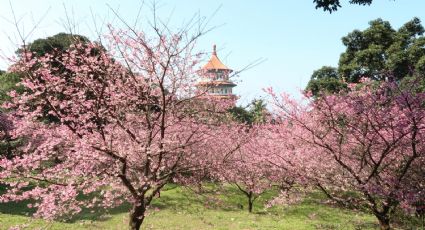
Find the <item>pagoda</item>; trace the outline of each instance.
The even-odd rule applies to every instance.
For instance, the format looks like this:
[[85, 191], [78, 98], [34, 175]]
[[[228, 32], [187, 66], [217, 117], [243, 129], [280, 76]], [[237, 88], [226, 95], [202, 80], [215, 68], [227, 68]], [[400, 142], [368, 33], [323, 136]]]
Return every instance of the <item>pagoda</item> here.
[[229, 75], [234, 71], [225, 65], [224, 65], [217, 56], [216, 45], [214, 45], [212, 55], [209, 61], [203, 66], [199, 72], [201, 79], [196, 85], [199, 91], [205, 93], [205, 96], [210, 97], [222, 99], [237, 99], [236, 95], [232, 93], [232, 88], [237, 85], [229, 79]]

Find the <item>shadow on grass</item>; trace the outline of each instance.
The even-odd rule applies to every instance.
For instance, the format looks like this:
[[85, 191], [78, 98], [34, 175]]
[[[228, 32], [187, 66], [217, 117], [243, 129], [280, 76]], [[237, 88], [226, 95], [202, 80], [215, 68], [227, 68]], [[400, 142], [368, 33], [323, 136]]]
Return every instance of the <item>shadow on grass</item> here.
[[[220, 189], [218, 186], [209, 184], [207, 190], [202, 193], [198, 193], [191, 189], [175, 185], [167, 185], [161, 193], [161, 196], [154, 198], [151, 207], [159, 209], [167, 209], [175, 211], [181, 211], [189, 213], [195, 212], [199, 212], [200, 209], [209, 209], [225, 211], [238, 211], [247, 209], [247, 198], [238, 190], [231, 186], [226, 186]], [[88, 209], [84, 208], [80, 213], [70, 218], [65, 217], [60, 221], [72, 223], [81, 220], [94, 220], [98, 221], [107, 220], [107, 216], [124, 213], [128, 213], [131, 207], [128, 203], [122, 205], [111, 209], [104, 209], [100, 208], [92, 209]], [[29, 209], [27, 205], [31, 203], [30, 201], [24, 201], [20, 202], [16, 202], [0, 203], [0, 213], [15, 215], [30, 216], [36, 211], [33, 207]], [[264, 194], [254, 203], [254, 210], [258, 210], [264, 208], [264, 200], [270, 199], [273, 196], [272, 193]], [[0, 185], [0, 194], [5, 191], [5, 187]]]
[[129, 211], [131, 207], [131, 205], [127, 203], [121, 205], [120, 206], [109, 209], [97, 208], [93, 209], [89, 209], [83, 208], [81, 212], [75, 215], [68, 219], [60, 220], [63, 222], [69, 223], [73, 223], [81, 221], [106, 221], [108, 220], [114, 215], [125, 213], [129, 213]]
[[29, 201], [24, 201], [20, 202], [16, 202], [0, 203], [0, 213], [15, 215], [27, 216], [31, 216], [35, 211], [36, 210], [32, 208], [28, 208]]
[[[30, 201], [22, 201], [20, 202], [16, 202], [0, 203], [0, 213], [15, 215], [27, 216], [31, 216], [35, 211], [36, 210], [34, 208], [30, 208], [29, 209], [27, 205], [31, 203]], [[6, 192], [6, 186], [2, 184], [0, 184], [0, 194], [2, 194]]]
[[[107, 220], [106, 216], [123, 213], [127, 213], [130, 209], [130, 205], [127, 203], [111, 209], [104, 209], [100, 208], [90, 209], [84, 208], [81, 212], [76, 215], [72, 217], [65, 217], [57, 220], [61, 222], [72, 223], [82, 220], [101, 221]], [[26, 201], [14, 202], [0, 203], [0, 213], [12, 215], [18, 215], [27, 217], [32, 216], [36, 212], [36, 208], [29, 208], [28, 204], [34, 203], [30, 200], [24, 200]], [[6, 190], [5, 186], [0, 184], [0, 194], [3, 194]]]
[[[161, 197], [155, 198], [152, 203], [152, 208], [177, 210], [175, 211], [197, 212], [203, 205], [202, 200], [187, 189], [174, 185], [167, 185], [161, 193]], [[80, 221], [107, 221], [113, 215], [125, 213], [128, 213], [132, 206], [128, 203], [125, 203], [117, 207], [109, 209], [99, 208], [87, 209], [89, 208], [83, 208], [81, 212], [71, 217], [66, 216], [56, 221], [68, 223], [74, 223]], [[27, 200], [27, 201], [16, 202], [0, 203], [0, 213], [13, 215], [28, 216], [32, 216], [36, 210], [35, 208], [28, 208], [28, 204], [33, 203]], [[0, 185], [0, 194], [4, 193], [6, 190], [5, 186]], [[84, 195], [78, 198], [84, 199]]]
[[[236, 187], [228, 185], [221, 187], [214, 185], [207, 185], [206, 191], [199, 193], [195, 192], [191, 189], [174, 185], [170, 185], [165, 187], [160, 196], [155, 198], [152, 203], [152, 209], [168, 210], [191, 214], [198, 214], [210, 210], [233, 212], [244, 212], [248, 213], [247, 206], [247, 198]], [[278, 190], [271, 190], [261, 195], [255, 202], [253, 215], [263, 216], [268, 215], [273, 215], [277, 218], [302, 218], [308, 221], [312, 221], [316, 220], [320, 222], [316, 224], [316, 229], [340, 229], [342, 224], [332, 223], [338, 219], [350, 216], [351, 211], [347, 211], [322, 203], [325, 198], [322, 194], [317, 192], [311, 194], [299, 204], [283, 208], [281, 207], [266, 209], [264, 208], [266, 203], [278, 194]], [[118, 207], [110, 209], [83, 209], [82, 212], [70, 218], [60, 220], [61, 222], [72, 223], [80, 221], [107, 221], [114, 215], [128, 213], [132, 205], [127, 203]], [[28, 202], [19, 202], [17, 203], [0, 203], [0, 212], [6, 214], [28, 216], [34, 213], [35, 210], [27, 207]], [[376, 226], [368, 221], [360, 220], [347, 220], [359, 229], [372, 229]]]
[[220, 189], [217, 186], [209, 185], [207, 189], [201, 192], [198, 192], [186, 187], [178, 187], [161, 193], [161, 197], [154, 200], [152, 206], [161, 209], [168, 209], [172, 210], [190, 212], [194, 211], [195, 212], [201, 209], [207, 209], [225, 211], [240, 211], [245, 205], [247, 201], [245, 196], [233, 188], [227, 187]]

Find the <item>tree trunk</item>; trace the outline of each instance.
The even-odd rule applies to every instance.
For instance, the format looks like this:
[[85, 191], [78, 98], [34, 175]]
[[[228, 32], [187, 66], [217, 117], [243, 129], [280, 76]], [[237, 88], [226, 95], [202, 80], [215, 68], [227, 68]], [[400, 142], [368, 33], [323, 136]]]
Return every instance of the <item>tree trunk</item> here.
[[140, 230], [142, 224], [144, 220], [145, 216], [146, 207], [144, 206], [143, 202], [138, 203], [140, 204], [135, 204], [130, 212], [130, 217], [129, 224], [130, 230]]
[[248, 197], [248, 209], [251, 214], [253, 207], [253, 201], [252, 197], [253, 199], [252, 192], [249, 192]]
[[389, 230], [391, 229], [390, 225], [390, 221], [388, 216], [384, 215], [380, 215], [382, 216], [377, 216], [378, 220], [379, 220], [380, 228], [382, 230]]

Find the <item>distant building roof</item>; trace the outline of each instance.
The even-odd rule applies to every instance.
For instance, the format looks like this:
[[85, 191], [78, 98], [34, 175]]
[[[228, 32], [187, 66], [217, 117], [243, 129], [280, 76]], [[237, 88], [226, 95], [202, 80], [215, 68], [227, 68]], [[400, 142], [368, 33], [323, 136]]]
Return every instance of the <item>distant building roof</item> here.
[[222, 63], [217, 56], [216, 49], [216, 45], [214, 45], [213, 48], [213, 52], [211, 57], [207, 64], [206, 64], [201, 68], [204, 70], [225, 70], [232, 71], [232, 70]]

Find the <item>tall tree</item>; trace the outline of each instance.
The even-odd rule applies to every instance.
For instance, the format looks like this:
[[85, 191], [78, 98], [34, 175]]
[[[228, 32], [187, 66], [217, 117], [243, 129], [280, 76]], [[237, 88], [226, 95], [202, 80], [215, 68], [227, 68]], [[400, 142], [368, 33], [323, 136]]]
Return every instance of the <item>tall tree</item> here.
[[32, 53], [38, 57], [43, 56], [47, 54], [58, 56], [57, 57], [71, 47], [71, 45], [81, 43], [87, 43], [91, 41], [86, 37], [81, 35], [76, 34], [60, 33], [57, 34], [46, 38], [41, 38], [37, 39], [30, 43], [25, 47], [20, 48], [16, 52], [19, 54], [26, 50]]
[[368, 28], [362, 31], [355, 30], [341, 39], [346, 48], [345, 52], [340, 55], [338, 68], [324, 67], [314, 72], [308, 85], [307, 90], [311, 90], [315, 94], [321, 91], [339, 91], [341, 87], [344, 88], [345, 83], [359, 83], [361, 79], [370, 79], [380, 81], [394, 81], [399, 82], [416, 74], [423, 75], [425, 68], [425, 38], [423, 34], [425, 31], [418, 18], [414, 18], [397, 30], [393, 29], [388, 21], [377, 19], [370, 22]]

